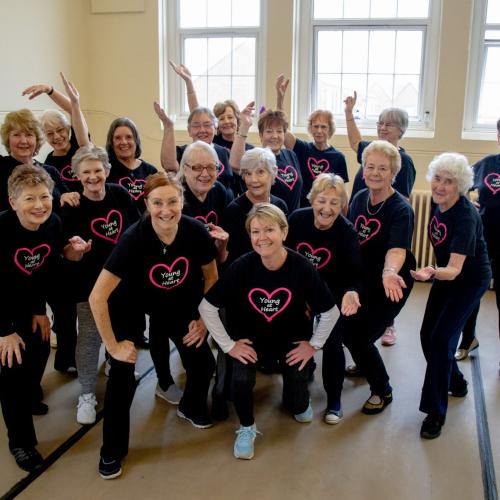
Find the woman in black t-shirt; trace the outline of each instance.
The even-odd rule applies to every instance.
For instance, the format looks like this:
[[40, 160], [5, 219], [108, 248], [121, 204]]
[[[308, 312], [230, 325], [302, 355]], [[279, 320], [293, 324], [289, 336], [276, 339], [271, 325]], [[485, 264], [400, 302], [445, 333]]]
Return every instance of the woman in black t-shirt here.
[[427, 414], [422, 424], [420, 434], [422, 438], [431, 439], [438, 437], [445, 422], [449, 393], [456, 397], [464, 397], [468, 392], [467, 383], [459, 369], [454, 356], [460, 334], [469, 315], [478, 305], [491, 280], [491, 271], [480, 216], [475, 208], [465, 195], [472, 185], [473, 173], [465, 157], [456, 153], [443, 153], [430, 163], [427, 178], [431, 183], [432, 197], [437, 206], [431, 215], [428, 227], [429, 236], [435, 252], [437, 266], [428, 266], [412, 274], [415, 279], [423, 281], [433, 279], [420, 332], [423, 351], [427, 364], [419, 410]]
[[[108, 302], [112, 293], [120, 283], [133, 290], [139, 299], [136, 305], [150, 315], [150, 351], [158, 376], [158, 384], [162, 391], [167, 391], [170, 377], [168, 366], [164, 361], [170, 356], [169, 337], [175, 343], [186, 371], [186, 386], [177, 411], [178, 416], [201, 428], [211, 427], [207, 406], [207, 394], [214, 367], [214, 359], [206, 340], [207, 329], [198, 314], [198, 306], [204, 294], [217, 279], [216, 255], [217, 251], [213, 240], [201, 222], [181, 214], [183, 200], [181, 183], [171, 174], [158, 173], [148, 177], [144, 192], [147, 213], [125, 233], [106, 263], [90, 296], [90, 304], [101, 336], [111, 357], [111, 368], [105, 399], [103, 438], [99, 471], [103, 478], [110, 479], [121, 474], [121, 461], [128, 452], [129, 428], [129, 413], [135, 390], [134, 365], [138, 354], [126, 327], [114, 328], [110, 321]], [[121, 304], [125, 315], [129, 304]]]
[[[279, 208], [267, 203], [259, 203], [253, 207], [247, 218], [246, 227], [251, 239], [254, 251], [246, 254], [236, 260], [207, 294], [200, 305], [200, 312], [213, 337], [224, 352], [233, 358], [232, 389], [233, 401], [241, 423], [234, 446], [235, 458], [251, 459], [254, 453], [253, 443], [257, 433], [253, 412], [253, 390], [255, 383], [257, 361], [263, 358], [278, 359], [282, 367], [283, 381], [283, 404], [299, 423], [312, 421], [313, 411], [309, 401], [308, 380], [308, 365], [316, 350], [321, 349], [333, 326], [333, 298], [320, 276], [307, 259], [293, 251], [285, 248], [283, 243], [287, 236], [288, 226], [285, 215]], [[224, 306], [226, 313], [228, 334], [220, 319], [218, 312]], [[314, 331], [312, 317], [321, 315]]]

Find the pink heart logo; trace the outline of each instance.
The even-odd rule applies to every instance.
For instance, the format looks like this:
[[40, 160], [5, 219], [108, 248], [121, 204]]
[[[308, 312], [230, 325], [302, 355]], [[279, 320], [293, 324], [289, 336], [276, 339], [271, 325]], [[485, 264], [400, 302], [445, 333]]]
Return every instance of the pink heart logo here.
[[308, 168], [311, 173], [313, 180], [322, 173], [328, 172], [330, 168], [329, 160], [323, 159], [318, 160], [310, 156], [307, 161]]
[[[272, 293], [268, 293], [266, 290], [259, 288], [252, 289], [248, 294], [248, 299], [253, 308], [260, 314], [264, 316], [268, 322], [271, 322], [275, 316], [283, 312], [290, 302], [292, 297], [291, 291], [286, 288], [281, 287], [276, 289]], [[277, 294], [278, 298], [272, 298]]]
[[71, 164], [66, 166], [61, 170], [61, 176], [64, 182], [65, 181], [72, 182], [76, 182], [79, 181], [73, 169], [72, 168]]
[[362, 215], [359, 215], [355, 221], [355, 227], [358, 232], [358, 238], [361, 245], [365, 243], [375, 236], [379, 232], [381, 228], [381, 224], [379, 220], [374, 218], [368, 219]]
[[144, 194], [143, 192], [145, 181], [144, 179], [133, 179], [129, 177], [124, 177], [119, 179], [118, 183], [126, 188], [132, 198], [136, 201]]
[[30, 275], [37, 269], [42, 266], [45, 260], [51, 254], [51, 247], [47, 244], [42, 244], [32, 249], [24, 248], [19, 248], [14, 255], [14, 261], [16, 265], [20, 270], [28, 275]]
[[306, 242], [300, 242], [296, 248], [297, 252], [306, 257], [318, 270], [324, 267], [330, 261], [331, 257], [331, 252], [326, 248], [322, 247], [313, 249], [313, 247]]
[[177, 287], [184, 281], [188, 274], [189, 266], [189, 261], [184, 257], [178, 257], [170, 266], [162, 263], [157, 264], [152, 267], [149, 274], [149, 278], [152, 284], [158, 288], [168, 290]]
[[500, 174], [494, 172], [489, 174], [484, 178], [484, 182], [485, 184], [492, 192], [495, 196], [500, 190]]
[[277, 179], [283, 183], [291, 192], [296, 184], [298, 178], [298, 174], [296, 170], [293, 166], [289, 165], [282, 169], [279, 168], [277, 174]]
[[434, 246], [441, 244], [445, 240], [447, 236], [447, 227], [444, 223], [440, 223], [435, 215], [431, 220], [429, 227], [429, 234], [431, 241]]
[[217, 213], [215, 211], [211, 211], [205, 216], [196, 216], [195, 219], [202, 221], [206, 224], [211, 223], [215, 225], [217, 225], [218, 219]]
[[218, 170], [217, 177], [220, 177], [225, 170], [225, 168], [224, 164], [219, 161], [217, 163]]
[[107, 217], [94, 219], [91, 223], [91, 229], [94, 234], [99, 237], [115, 244], [118, 240], [122, 229], [122, 214], [118, 211], [113, 209], [109, 212]]

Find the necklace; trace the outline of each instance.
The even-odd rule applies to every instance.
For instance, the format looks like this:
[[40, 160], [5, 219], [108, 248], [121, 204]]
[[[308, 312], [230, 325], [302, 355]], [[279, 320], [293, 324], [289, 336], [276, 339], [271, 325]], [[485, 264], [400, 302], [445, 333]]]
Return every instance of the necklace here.
[[370, 203], [369, 202], [369, 197], [368, 195], [366, 202], [366, 210], [369, 215], [375, 215], [379, 213], [387, 200], [387, 198], [383, 200], [384, 201], [380, 203], [378, 208], [372, 212], [369, 208]]
[[162, 246], [162, 251], [163, 255], [167, 255], [166, 254], [170, 245], [167, 244], [160, 240], [160, 242]]

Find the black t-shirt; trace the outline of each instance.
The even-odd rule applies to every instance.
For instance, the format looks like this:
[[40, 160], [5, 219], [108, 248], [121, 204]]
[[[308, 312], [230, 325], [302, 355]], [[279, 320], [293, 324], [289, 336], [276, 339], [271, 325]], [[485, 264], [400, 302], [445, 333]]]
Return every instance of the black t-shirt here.
[[[213, 139], [213, 143], [223, 147], [228, 151], [228, 155], [230, 153], [233, 143], [233, 141], [229, 141], [223, 138], [222, 134], [216, 134]], [[245, 151], [249, 150], [254, 148], [254, 146], [250, 144], [245, 142]]]
[[148, 176], [157, 173], [157, 168], [150, 164], [142, 160], [138, 160], [141, 162], [139, 166], [132, 170], [128, 168], [114, 156], [110, 156], [110, 160], [112, 167], [106, 182], [117, 184], [122, 186], [126, 189], [141, 213], [145, 212], [145, 203], [143, 198], [145, 181]]
[[[401, 157], [401, 168], [394, 181], [393, 188], [405, 197], [409, 198], [415, 182], [416, 174], [416, 170], [412, 159], [403, 148], [399, 147], [398, 149]], [[363, 177], [363, 170], [361, 166], [355, 176], [351, 196], [351, 200], [357, 192], [366, 187]], [[362, 164], [362, 154], [364, 150], [370, 143], [369, 141], [360, 141], [358, 148], [357, 157], [358, 163]]]
[[[312, 335], [312, 322], [310, 318], [334, 307], [333, 297], [318, 273], [306, 258], [288, 249], [287, 257], [283, 266], [279, 270], [270, 271], [262, 263], [261, 257], [255, 252], [247, 253], [236, 260], [209, 291], [206, 296], [207, 301], [219, 308], [225, 307], [229, 336], [235, 340], [246, 338], [252, 340], [257, 350], [271, 346], [287, 346], [291, 342], [310, 339]], [[305, 314], [309, 307], [310, 315]]]
[[213, 261], [217, 255], [215, 244], [202, 223], [187, 216], [181, 216], [176, 236], [172, 244], [167, 246], [163, 244], [153, 229], [150, 216], [144, 214], [142, 218], [125, 232], [104, 266], [107, 270], [123, 280], [129, 289], [135, 290], [136, 296], [140, 298], [145, 311], [149, 314], [159, 314], [164, 317], [166, 331], [173, 325], [185, 325], [191, 320], [199, 318], [198, 306], [204, 295], [204, 281], [202, 267]]
[[57, 215], [52, 214], [45, 223], [41, 224], [38, 230], [30, 231], [22, 226], [15, 212], [10, 210], [0, 213], [0, 233], [4, 235], [0, 241], [0, 282], [4, 291], [2, 295], [2, 306], [0, 310], [0, 336], [8, 335], [18, 330], [19, 321], [26, 322], [33, 314], [42, 315], [46, 314], [46, 302], [53, 277], [60, 262], [61, 246], [61, 222]]
[[487, 243], [490, 255], [500, 255], [500, 233], [499, 229], [500, 219], [500, 155], [490, 155], [476, 163], [473, 167], [474, 171], [474, 187], [478, 189], [479, 193], [480, 214], [484, 228], [484, 237]]
[[277, 175], [274, 183], [271, 189], [272, 194], [283, 200], [287, 205], [289, 212], [291, 213], [300, 206], [300, 201], [303, 183], [300, 166], [297, 157], [293, 151], [286, 149], [282, 149], [276, 156], [276, 161], [278, 169]]
[[204, 202], [200, 201], [192, 192], [186, 183], [184, 183], [184, 205], [182, 210], [184, 214], [197, 219], [205, 224], [212, 223], [219, 226], [222, 220], [224, 212], [227, 206], [232, 200], [230, 195], [224, 186], [220, 182], [216, 181], [212, 187], [208, 192]]
[[317, 269], [333, 293], [337, 302], [340, 303], [345, 292], [349, 290], [360, 291], [361, 248], [358, 239], [358, 234], [351, 222], [339, 214], [331, 228], [324, 230], [317, 229], [314, 224], [314, 214], [312, 208], [302, 208], [291, 214], [289, 218], [289, 230], [286, 245], [307, 258]]
[[71, 264], [72, 278], [73, 285], [72, 290], [77, 301], [82, 302], [87, 301], [90, 293], [107, 259], [126, 229], [139, 219], [139, 213], [134, 203], [125, 188], [114, 184], [106, 184], [106, 195], [102, 201], [92, 201], [82, 194], [80, 200], [80, 205], [77, 207], [63, 206], [62, 216], [65, 243], [76, 234], [86, 241], [92, 238], [92, 246], [90, 251], [83, 255], [81, 260]]
[[307, 142], [297, 138], [293, 150], [297, 156], [301, 170], [303, 182], [301, 201], [301, 206], [306, 207], [310, 205], [307, 196], [316, 177], [322, 173], [338, 174], [347, 183], [349, 180], [346, 162], [344, 154], [337, 150], [332, 145], [324, 150], [320, 150], [315, 146], [313, 142]]
[[[253, 206], [253, 204], [244, 193], [230, 203], [226, 208], [222, 222], [223, 229], [229, 233], [229, 238], [227, 246], [227, 251], [229, 252], [228, 261], [231, 262], [242, 255], [252, 250], [250, 238], [245, 228], [245, 224], [247, 216]], [[271, 194], [270, 199], [270, 203], [278, 207], [287, 215], [288, 211], [287, 204], [281, 199]]]
[[462, 195], [453, 206], [444, 212], [440, 211], [439, 206], [435, 207], [428, 226], [429, 237], [434, 250], [438, 267], [447, 267], [451, 252], [467, 256], [461, 272], [452, 283], [470, 285], [480, 284], [492, 278], [486, 246], [483, 236], [481, 219], [477, 211], [470, 201]]
[[354, 197], [349, 208], [348, 217], [357, 231], [361, 248], [363, 264], [361, 268], [363, 287], [367, 292], [374, 289], [380, 292], [382, 285], [381, 278], [387, 251], [392, 248], [402, 248], [407, 250], [405, 263], [398, 274], [406, 281], [411, 279], [409, 271], [414, 265], [415, 260], [411, 252], [411, 246], [414, 224], [414, 216], [413, 211], [407, 200], [396, 191], [383, 202], [373, 206], [369, 202], [369, 191], [365, 188]]

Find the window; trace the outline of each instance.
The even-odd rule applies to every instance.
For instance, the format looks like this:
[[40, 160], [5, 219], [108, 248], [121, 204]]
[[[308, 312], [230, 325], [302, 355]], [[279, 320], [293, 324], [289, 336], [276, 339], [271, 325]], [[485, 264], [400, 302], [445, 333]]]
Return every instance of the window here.
[[[432, 119], [432, 109], [435, 93], [435, 76], [437, 60], [437, 38], [440, 7], [437, 0], [302, 0], [297, 15], [300, 25], [300, 35], [296, 40], [296, 67], [301, 69], [296, 78], [296, 107], [295, 122], [300, 125], [305, 124], [308, 114], [314, 109], [325, 108], [333, 112], [339, 123], [343, 123], [344, 117], [343, 99], [357, 90], [358, 97], [356, 115], [362, 125], [373, 127], [381, 110], [394, 106], [403, 108], [408, 112], [412, 128], [430, 128]], [[308, 36], [310, 50], [304, 49], [306, 42]]]
[[466, 96], [466, 108], [464, 124], [465, 131], [483, 131], [496, 130], [496, 123], [500, 115], [500, 74], [498, 70], [500, 66], [500, 1], [476, 0], [474, 4], [474, 14], [469, 65], [468, 88]]
[[166, 18], [168, 24], [166, 30], [168, 34], [165, 38], [166, 48], [162, 63], [165, 79], [168, 83], [168, 111], [184, 118], [189, 112], [184, 83], [168, 66], [169, 59], [185, 64], [191, 72], [199, 103], [210, 108], [218, 101], [232, 98], [242, 107], [252, 100], [257, 100], [262, 92], [258, 82], [262, 76], [259, 72], [262, 49], [261, 25], [262, 11], [261, 0], [167, 0]]

